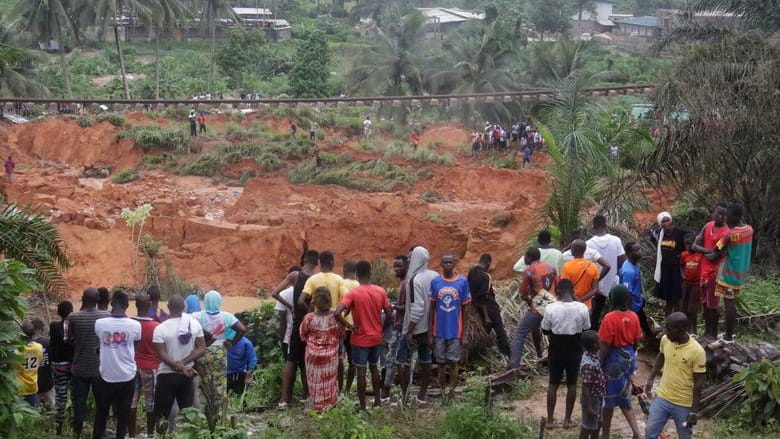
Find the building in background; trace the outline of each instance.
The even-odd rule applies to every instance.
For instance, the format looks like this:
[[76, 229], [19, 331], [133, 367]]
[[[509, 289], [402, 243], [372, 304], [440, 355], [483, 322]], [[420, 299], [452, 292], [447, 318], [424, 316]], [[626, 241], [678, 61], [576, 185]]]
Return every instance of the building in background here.
[[441, 39], [455, 31], [466, 22], [474, 20], [483, 20], [485, 17], [484, 13], [473, 12], [455, 8], [416, 8], [426, 19], [426, 35], [430, 38], [439, 38]]

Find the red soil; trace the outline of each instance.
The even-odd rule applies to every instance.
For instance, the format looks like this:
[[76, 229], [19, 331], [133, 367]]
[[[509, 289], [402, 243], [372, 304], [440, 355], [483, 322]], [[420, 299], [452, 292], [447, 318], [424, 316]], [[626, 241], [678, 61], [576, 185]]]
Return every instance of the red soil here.
[[[146, 172], [141, 179], [125, 185], [112, 185], [109, 180], [79, 179], [82, 167], [104, 162], [118, 168], [136, 165], [144, 154], [129, 141], [114, 141], [118, 128], [106, 123], [83, 129], [73, 121], [49, 119], [42, 122], [11, 127], [0, 132], [0, 154], [12, 151], [19, 164], [16, 182], [5, 190], [11, 200], [29, 204], [58, 224], [74, 266], [64, 275], [73, 293], [90, 284], [112, 285], [132, 283], [133, 273], [129, 232], [118, 215], [122, 208], [148, 203], [154, 204], [153, 218], [147, 222], [144, 230], [165, 242], [160, 259], [169, 262], [178, 276], [206, 288], [215, 288], [232, 295], [253, 295], [257, 286], [271, 287], [277, 283], [289, 266], [297, 263], [305, 242], [310, 248], [334, 250], [337, 260], [387, 258], [406, 252], [413, 243], [429, 247], [437, 269], [439, 255], [450, 250], [460, 257], [459, 271], [466, 272], [482, 252], [492, 252], [497, 278], [512, 276], [511, 268], [538, 222], [537, 213], [546, 199], [547, 175], [542, 169], [522, 170], [494, 169], [459, 155], [455, 167], [429, 166], [431, 176], [395, 193], [366, 193], [332, 186], [290, 185], [282, 173], [260, 175], [241, 187], [215, 186], [211, 179], [175, 176], [158, 171]], [[440, 152], [456, 149], [468, 141], [468, 132], [454, 124], [430, 127], [423, 133], [423, 144], [439, 144]], [[338, 146], [320, 146], [329, 152], [349, 149], [357, 158], [355, 139]], [[429, 204], [419, 197], [423, 192], [439, 192], [441, 200]], [[232, 175], [253, 169], [251, 163], [238, 163], [230, 169]], [[40, 167], [40, 151], [56, 166]], [[493, 223], [497, 214], [509, 222], [502, 227]], [[282, 121], [269, 121], [270, 125], [280, 129], [289, 126]]]

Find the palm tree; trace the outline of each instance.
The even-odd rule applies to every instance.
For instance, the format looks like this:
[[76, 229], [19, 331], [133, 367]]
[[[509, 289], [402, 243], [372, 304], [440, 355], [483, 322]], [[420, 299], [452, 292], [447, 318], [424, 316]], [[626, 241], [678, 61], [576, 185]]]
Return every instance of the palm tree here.
[[4, 258], [16, 259], [35, 271], [35, 275], [41, 286], [50, 291], [64, 291], [66, 287], [60, 271], [66, 269], [70, 266], [68, 258], [62, 248], [64, 243], [56, 227], [41, 216], [24, 209], [19, 209], [16, 205], [0, 200], [0, 253]]
[[600, 141], [598, 129], [594, 122], [598, 120], [597, 113], [598, 108], [587, 101], [584, 91], [594, 82], [594, 78], [580, 76], [561, 81], [556, 89], [555, 97], [542, 105], [541, 119], [535, 122], [543, 136], [553, 161], [553, 165], [550, 170], [552, 177], [550, 196], [545, 207], [545, 215], [559, 229], [561, 242], [569, 242], [574, 235], [574, 231], [581, 226], [580, 215], [584, 204], [593, 194], [598, 176], [603, 174], [610, 166], [609, 157], [605, 146]]
[[32, 58], [26, 51], [9, 45], [4, 43], [0, 43], [0, 96], [9, 97], [23, 96], [26, 97], [42, 97], [48, 95], [49, 91], [44, 85], [37, 81], [31, 79], [32, 75], [25, 71], [25, 66]]
[[12, 14], [21, 29], [31, 32], [36, 40], [47, 42], [51, 40], [57, 40], [59, 45], [58, 50], [60, 63], [67, 97], [72, 97], [72, 88], [65, 51], [66, 43], [68, 39], [77, 35], [78, 31], [72, 17], [71, 5], [69, 0], [31, 0], [18, 3]]
[[[466, 35], [455, 41], [451, 50], [455, 63], [451, 68], [431, 74], [429, 81], [433, 92], [444, 94], [452, 93], [463, 94], [496, 92], [509, 90], [516, 85], [508, 68], [516, 51], [514, 40], [505, 22], [497, 20], [476, 34]], [[504, 103], [481, 104], [481, 113], [489, 120], [511, 120], [511, 114]], [[471, 103], [465, 107], [467, 117], [473, 114]]]
[[400, 25], [394, 28], [386, 29], [377, 28], [378, 36], [377, 44], [363, 51], [359, 55], [355, 66], [348, 74], [352, 93], [378, 93], [384, 95], [393, 95], [418, 94], [422, 92], [423, 83], [421, 66], [422, 62], [421, 44], [424, 33], [425, 18], [419, 12], [406, 16]]
[[553, 43], [542, 43], [532, 46], [532, 55], [530, 76], [537, 81], [560, 81], [571, 77], [584, 63], [585, 57], [594, 43], [578, 40], [563, 39]]
[[79, 14], [85, 21], [98, 27], [101, 33], [105, 31], [108, 26], [113, 27], [116, 48], [119, 61], [125, 99], [130, 99], [130, 95], [121, 43], [119, 33], [119, 18], [123, 12], [132, 9], [141, 17], [148, 16], [150, 11], [141, 0], [78, 0], [79, 8]]
[[218, 19], [225, 18], [232, 19], [238, 22], [238, 18], [235, 14], [230, 3], [226, 0], [205, 0], [205, 6], [201, 12], [201, 25], [207, 25], [209, 29], [211, 45], [210, 52], [210, 65], [208, 83], [209, 92], [213, 92], [212, 88], [214, 83], [216, 57], [215, 53], [216, 41], [216, 24]]
[[145, 24], [154, 30], [155, 38], [155, 99], [160, 99], [160, 75], [161, 71], [160, 52], [160, 42], [161, 34], [166, 31], [173, 32], [177, 31], [181, 29], [182, 21], [189, 16], [190, 11], [182, 0], [141, 0], [150, 12], [147, 16], [141, 17]]

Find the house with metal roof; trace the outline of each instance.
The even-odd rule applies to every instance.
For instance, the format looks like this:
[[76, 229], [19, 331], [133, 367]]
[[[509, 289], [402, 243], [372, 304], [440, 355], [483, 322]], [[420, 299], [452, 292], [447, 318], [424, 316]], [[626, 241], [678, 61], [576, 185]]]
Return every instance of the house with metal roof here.
[[616, 21], [617, 29], [616, 33], [619, 33], [623, 35], [648, 38], [654, 38], [660, 35], [661, 30], [658, 25], [658, 20], [656, 16], [642, 16], [638, 17], [627, 18]]
[[447, 8], [438, 7], [434, 8], [416, 8], [426, 19], [426, 31], [429, 36], [442, 37], [449, 34], [468, 21], [477, 20], [483, 20], [485, 17], [484, 13], [469, 11], [457, 8]]

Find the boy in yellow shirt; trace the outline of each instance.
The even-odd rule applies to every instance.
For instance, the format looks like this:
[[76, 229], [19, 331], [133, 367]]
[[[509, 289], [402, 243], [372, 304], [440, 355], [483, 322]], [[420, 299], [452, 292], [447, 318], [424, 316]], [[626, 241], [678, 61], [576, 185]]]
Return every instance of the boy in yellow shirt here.
[[21, 327], [23, 334], [23, 339], [26, 344], [21, 354], [23, 358], [22, 363], [15, 365], [17, 372], [17, 392], [27, 402], [32, 406], [36, 406], [38, 401], [38, 368], [40, 367], [43, 357], [43, 349], [42, 345], [34, 341], [35, 329], [31, 322], [25, 322]]
[[679, 439], [690, 439], [692, 435], [692, 427], [696, 425], [698, 412], [706, 370], [706, 355], [701, 345], [688, 334], [689, 323], [686, 315], [680, 312], [674, 312], [666, 318], [665, 327], [666, 335], [661, 339], [660, 350], [646, 384], [645, 391], [650, 395], [654, 379], [663, 367], [663, 373], [660, 386], [656, 396], [651, 405], [647, 422], [645, 439], [657, 439], [663, 431], [665, 425], [670, 418], [674, 421]]

